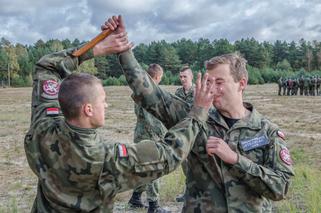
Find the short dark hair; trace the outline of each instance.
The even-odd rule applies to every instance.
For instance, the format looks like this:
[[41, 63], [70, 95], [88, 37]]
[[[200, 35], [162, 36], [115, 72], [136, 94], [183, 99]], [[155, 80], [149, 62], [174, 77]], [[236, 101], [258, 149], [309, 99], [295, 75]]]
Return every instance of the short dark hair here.
[[188, 65], [184, 65], [180, 70], [180, 72], [183, 72], [187, 70], [191, 70], [191, 69]]
[[161, 73], [163, 73], [163, 68], [158, 64], [152, 63], [154, 64], [150, 64], [147, 70], [147, 73], [153, 78], [154, 78]]
[[73, 119], [79, 116], [82, 105], [86, 103], [92, 103], [97, 97], [97, 89], [94, 85], [102, 85], [101, 80], [94, 76], [86, 73], [73, 73], [66, 78], [62, 81], [58, 95], [59, 105], [60, 103], [61, 110], [67, 120], [69, 119]]
[[216, 68], [217, 66], [221, 64], [225, 64], [229, 65], [230, 71], [231, 74], [235, 82], [240, 81], [244, 76], [248, 81], [248, 73], [246, 67], [247, 61], [237, 52], [234, 53], [226, 54], [214, 57], [209, 60], [205, 62], [206, 69], [209, 70]]

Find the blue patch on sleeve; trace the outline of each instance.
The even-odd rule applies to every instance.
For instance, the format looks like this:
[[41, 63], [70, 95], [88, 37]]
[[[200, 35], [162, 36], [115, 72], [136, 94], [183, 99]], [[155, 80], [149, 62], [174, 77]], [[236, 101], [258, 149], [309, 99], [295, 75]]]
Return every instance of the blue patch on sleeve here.
[[244, 151], [248, 151], [265, 145], [269, 144], [269, 142], [268, 138], [264, 135], [263, 136], [257, 137], [252, 139], [240, 141], [241, 146]]

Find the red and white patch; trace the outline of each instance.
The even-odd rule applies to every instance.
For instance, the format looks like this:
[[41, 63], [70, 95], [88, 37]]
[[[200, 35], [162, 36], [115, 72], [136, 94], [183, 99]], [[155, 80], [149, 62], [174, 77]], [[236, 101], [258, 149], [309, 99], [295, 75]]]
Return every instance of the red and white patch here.
[[118, 151], [119, 157], [128, 157], [128, 154], [126, 146], [123, 144], [119, 144], [118, 147]]
[[59, 108], [47, 108], [46, 111], [47, 115], [58, 115], [59, 113]]
[[285, 135], [282, 131], [278, 130], [277, 133], [278, 136], [284, 140], [285, 140]]
[[43, 91], [46, 95], [51, 96], [56, 96], [58, 94], [60, 85], [59, 84], [57, 81], [53, 80], [47, 80], [43, 82]]
[[283, 148], [281, 149], [279, 154], [281, 159], [284, 163], [288, 165], [292, 165], [293, 161], [292, 160], [288, 149], [287, 148]]

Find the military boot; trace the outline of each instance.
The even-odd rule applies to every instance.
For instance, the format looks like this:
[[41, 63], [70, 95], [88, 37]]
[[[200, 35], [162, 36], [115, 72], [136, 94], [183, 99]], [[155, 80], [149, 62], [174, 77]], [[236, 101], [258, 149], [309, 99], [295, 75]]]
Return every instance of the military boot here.
[[160, 207], [158, 201], [151, 201], [150, 200], [148, 209], [147, 213], [171, 213], [171, 211], [169, 211]]
[[142, 193], [134, 192], [133, 192], [132, 196], [129, 201], [128, 203], [130, 208], [147, 208], [147, 206], [146, 205], [142, 203], [141, 196]]

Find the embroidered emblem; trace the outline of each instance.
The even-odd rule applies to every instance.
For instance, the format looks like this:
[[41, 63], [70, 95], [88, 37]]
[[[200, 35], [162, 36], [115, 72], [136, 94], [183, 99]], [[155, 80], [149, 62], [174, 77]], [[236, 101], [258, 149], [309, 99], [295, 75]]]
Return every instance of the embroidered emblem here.
[[292, 160], [288, 149], [287, 148], [283, 148], [281, 149], [279, 154], [281, 159], [284, 163], [288, 165], [292, 165], [293, 161]]
[[60, 87], [59, 83], [55, 80], [45, 80], [42, 85], [43, 93], [42, 92], [41, 96], [48, 99], [56, 99], [58, 96], [59, 89]]

